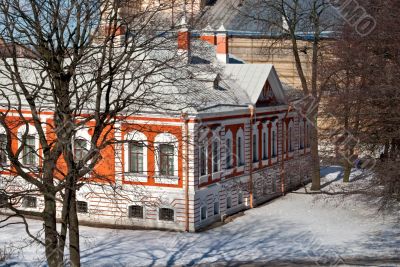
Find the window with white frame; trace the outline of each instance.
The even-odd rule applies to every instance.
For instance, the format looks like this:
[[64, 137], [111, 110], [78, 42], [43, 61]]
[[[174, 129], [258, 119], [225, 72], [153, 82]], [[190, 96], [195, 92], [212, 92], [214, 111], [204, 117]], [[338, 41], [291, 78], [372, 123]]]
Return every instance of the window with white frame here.
[[276, 157], [277, 155], [277, 142], [278, 144], [277, 137], [277, 133], [276, 126], [274, 126], [271, 130], [271, 151], [272, 157]]
[[293, 152], [294, 150], [295, 137], [294, 132], [293, 121], [290, 121], [289, 125], [288, 126], [288, 138], [289, 148], [289, 152]]
[[156, 136], [155, 140], [156, 156], [156, 162], [157, 160], [156, 169], [156, 174], [164, 176], [178, 176], [178, 151], [177, 138], [173, 135], [168, 133], [164, 133]]
[[269, 143], [268, 136], [268, 128], [266, 127], [263, 128], [262, 137], [262, 159], [264, 160], [268, 159], [269, 155], [268, 154], [268, 141]]
[[233, 167], [232, 148], [232, 132], [229, 130], [225, 135], [225, 142], [226, 164], [226, 168], [229, 169]]
[[135, 205], [130, 205], [128, 209], [128, 217], [130, 218], [134, 218], [143, 219], [144, 217], [144, 211], [143, 206]]
[[219, 201], [215, 201], [214, 204], [213, 211], [214, 215], [215, 215], [219, 214], [220, 210], [220, 206]]
[[304, 122], [301, 118], [301, 120], [299, 124], [299, 149], [304, 149]]
[[201, 213], [200, 211], [201, 215], [200, 213], [201, 217], [201, 220], [203, 220], [207, 219], [207, 206], [205, 205], [204, 204], [201, 208]]
[[27, 135], [22, 137], [23, 141], [24, 139], [24, 144], [22, 154], [22, 161], [23, 165], [28, 166], [35, 166], [36, 164], [36, 156], [37, 158], [36, 151], [36, 147], [35, 142], [36, 144], [36, 139], [35, 135]]
[[74, 140], [74, 155], [75, 161], [79, 161], [83, 160], [86, 156], [88, 152], [88, 141], [83, 138], [79, 137]]
[[144, 150], [144, 145], [142, 142], [138, 141], [129, 141], [128, 146], [129, 160], [129, 164], [128, 169], [129, 173], [138, 174], [143, 174], [144, 172], [143, 168]]
[[173, 176], [174, 174], [175, 169], [174, 162], [174, 145], [170, 144], [160, 144], [159, 147], [159, 174], [169, 176]]
[[258, 162], [258, 136], [257, 132], [255, 132], [253, 133], [252, 144], [252, 156], [253, 162]]
[[76, 206], [77, 204], [77, 212], [80, 213], [88, 213], [88, 203], [84, 201], [77, 201]]
[[212, 143], [212, 159], [213, 165], [212, 163], [213, 172], [217, 172], [220, 171], [220, 142], [218, 139], [214, 139]]
[[240, 128], [237, 133], [237, 166], [242, 166], [245, 164], [244, 153], [244, 137], [243, 130]]
[[0, 134], [0, 166], [4, 166], [7, 165], [7, 154], [6, 150], [7, 142], [7, 138], [6, 134]]
[[36, 208], [37, 206], [37, 198], [33, 196], [26, 196], [23, 198], [22, 205], [25, 208]]
[[306, 126], [307, 128], [307, 137], [306, 141], [307, 143], [307, 147], [308, 149], [311, 145], [311, 128], [309, 124], [310, 123], [305, 124], [308, 126]]
[[125, 164], [124, 170], [127, 175], [143, 175], [147, 173], [147, 140], [146, 136], [142, 133], [138, 131], [134, 131], [127, 134], [125, 138], [126, 142], [124, 145], [124, 149], [125, 153], [124, 157], [125, 161], [124, 166]]
[[205, 140], [201, 141], [199, 147], [199, 158], [200, 176], [208, 175], [207, 174], [207, 163], [208, 143], [206, 138]]
[[159, 220], [164, 221], [174, 221], [174, 210], [169, 208], [160, 208], [159, 211]]

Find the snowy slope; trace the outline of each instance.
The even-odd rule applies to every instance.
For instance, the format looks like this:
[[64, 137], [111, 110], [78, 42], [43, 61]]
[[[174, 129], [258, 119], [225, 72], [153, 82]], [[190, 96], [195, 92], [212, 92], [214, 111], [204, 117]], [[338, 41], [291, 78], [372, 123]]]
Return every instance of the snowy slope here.
[[[284, 262], [289, 263], [302, 263], [308, 266], [317, 264], [351, 262], [370, 259], [377, 260], [377, 264], [400, 256], [400, 229], [394, 218], [377, 216], [371, 208], [351, 199], [347, 201], [340, 198], [327, 198], [316, 195], [303, 194], [304, 188], [255, 209], [246, 211], [244, 215], [223, 226], [200, 233], [183, 233], [156, 231], [142, 231], [99, 229], [81, 226], [83, 266], [159, 266], [190, 265], [215, 262], [219, 263], [260, 262], [275, 264]], [[43, 250], [35, 245], [29, 245], [7, 262], [31, 265], [40, 265], [43, 261]], [[15, 247], [26, 243], [27, 237], [21, 225], [14, 225], [0, 230], [0, 246], [12, 242]], [[322, 181], [332, 185], [339, 182], [341, 173], [339, 168], [332, 167], [322, 171], [328, 176]], [[30, 221], [33, 230], [38, 230], [42, 224], [37, 221]]]

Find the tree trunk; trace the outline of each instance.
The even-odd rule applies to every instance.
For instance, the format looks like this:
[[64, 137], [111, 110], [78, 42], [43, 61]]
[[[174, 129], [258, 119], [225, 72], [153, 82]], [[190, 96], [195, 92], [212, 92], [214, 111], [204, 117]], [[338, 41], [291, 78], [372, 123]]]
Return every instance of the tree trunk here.
[[312, 120], [314, 124], [310, 131], [311, 133], [310, 137], [311, 153], [312, 162], [311, 163], [311, 168], [312, 184], [311, 189], [312, 191], [316, 191], [320, 190], [320, 162], [318, 150], [318, 132], [317, 121], [318, 107], [316, 107], [313, 111], [310, 119]]
[[58, 237], [56, 219], [56, 207], [55, 194], [48, 192], [44, 194], [45, 209], [44, 207], [43, 217], [45, 228], [45, 251], [47, 262], [50, 267], [57, 267], [62, 266], [63, 262], [63, 258], [59, 258], [58, 247]]
[[352, 168], [352, 165], [346, 157], [344, 160], [343, 158], [343, 167], [344, 171], [343, 180], [344, 183], [349, 183], [350, 181], [350, 176]]
[[70, 210], [68, 218], [69, 218], [69, 239], [70, 245], [69, 243], [70, 253], [70, 262], [71, 266], [75, 267], [79, 267], [80, 265], [80, 255], [79, 234], [79, 225], [77, 213], [76, 192], [74, 189], [70, 189], [71, 198], [70, 205]]

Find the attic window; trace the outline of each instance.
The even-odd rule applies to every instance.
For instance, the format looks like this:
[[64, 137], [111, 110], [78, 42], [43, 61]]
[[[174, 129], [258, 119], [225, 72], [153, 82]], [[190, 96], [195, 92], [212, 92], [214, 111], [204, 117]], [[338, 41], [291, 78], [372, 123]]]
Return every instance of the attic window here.
[[219, 73], [214, 80], [214, 86], [213, 84], [214, 89], [219, 89], [220, 80], [221, 80]]

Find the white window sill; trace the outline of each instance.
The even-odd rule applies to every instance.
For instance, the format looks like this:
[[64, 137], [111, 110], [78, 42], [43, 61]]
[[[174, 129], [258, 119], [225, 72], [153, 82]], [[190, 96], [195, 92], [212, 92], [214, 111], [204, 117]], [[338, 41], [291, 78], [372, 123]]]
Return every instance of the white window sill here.
[[202, 175], [204, 176], [200, 176], [199, 179], [199, 183], [202, 184], [209, 182], [208, 181], [208, 175]]
[[226, 169], [224, 174], [225, 176], [228, 175], [232, 174], [234, 170], [231, 166], [229, 169]]
[[156, 176], [158, 177], [154, 177], [155, 183], [164, 184], [177, 185], [179, 181], [179, 177], [177, 176]]
[[148, 182], [148, 178], [147, 175], [143, 174], [127, 173], [125, 173], [124, 176], [124, 180], [130, 182], [140, 182], [145, 183], [143, 182]]
[[243, 172], [244, 171], [244, 167], [246, 166], [242, 165], [237, 167], [236, 166], [236, 171], [239, 172]]
[[272, 158], [271, 157], [271, 162], [274, 163], [278, 162], [277, 161], [277, 156], [276, 156]]
[[212, 178], [213, 180], [221, 178], [223, 172], [221, 171], [217, 171], [219, 172], [215, 172], [212, 174]]
[[253, 164], [253, 166], [252, 164], [253, 168], [258, 168], [259, 166], [259, 162], [258, 161], [256, 162], [251, 163]]
[[262, 162], [262, 166], [267, 166], [269, 163], [269, 159], [267, 158], [268, 159], [263, 159]]

